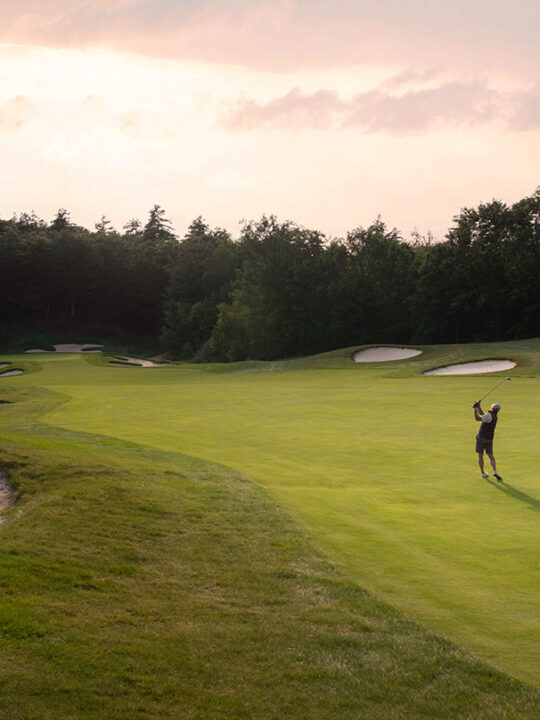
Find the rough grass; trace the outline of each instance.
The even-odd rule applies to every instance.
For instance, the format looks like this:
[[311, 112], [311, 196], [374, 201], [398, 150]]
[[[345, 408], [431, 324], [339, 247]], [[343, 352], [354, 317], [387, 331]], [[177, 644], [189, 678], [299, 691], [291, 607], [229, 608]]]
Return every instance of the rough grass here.
[[361, 589], [313, 548], [291, 519], [261, 490], [230, 470], [183, 456], [98, 436], [65, 432], [37, 424], [34, 417], [59, 399], [48, 392], [31, 390], [8, 393], [13, 403], [0, 408], [1, 461], [19, 498], [0, 534], [0, 716], [20, 720], [174, 718], [206, 720], [239, 718], [320, 720], [431, 718], [536, 719], [540, 698], [536, 690], [494, 670], [443, 639], [424, 630]]

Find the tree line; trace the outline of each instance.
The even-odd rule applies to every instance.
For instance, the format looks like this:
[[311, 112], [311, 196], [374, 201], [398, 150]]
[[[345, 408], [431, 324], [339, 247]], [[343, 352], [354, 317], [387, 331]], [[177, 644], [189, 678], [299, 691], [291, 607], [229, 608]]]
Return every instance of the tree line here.
[[154, 336], [172, 357], [197, 361], [232, 361], [246, 359], [270, 359], [310, 354], [340, 347], [371, 343], [447, 343], [511, 339], [540, 335], [540, 190], [510, 206], [496, 200], [460, 211], [442, 243], [415, 234], [409, 242], [379, 218], [368, 227], [355, 228], [343, 238], [326, 238], [322, 233], [270, 216], [244, 223], [237, 239], [221, 228], [211, 228], [200, 216], [193, 221], [184, 236], [178, 239], [162, 208], [154, 205], [145, 224], [133, 218], [118, 233], [104, 216], [91, 231], [72, 222], [69, 213], [63, 208], [49, 224], [30, 212], [0, 222], [0, 342], [5, 343], [25, 331], [58, 332], [104, 338], [112, 335]]

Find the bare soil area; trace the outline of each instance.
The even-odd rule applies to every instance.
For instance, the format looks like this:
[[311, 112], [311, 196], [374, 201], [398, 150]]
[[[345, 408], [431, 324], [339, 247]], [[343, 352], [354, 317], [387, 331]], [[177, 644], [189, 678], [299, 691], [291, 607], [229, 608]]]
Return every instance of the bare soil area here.
[[8, 482], [7, 476], [0, 472], [0, 524], [4, 522], [4, 512], [9, 509], [13, 505], [14, 501], [14, 495], [12, 490]]

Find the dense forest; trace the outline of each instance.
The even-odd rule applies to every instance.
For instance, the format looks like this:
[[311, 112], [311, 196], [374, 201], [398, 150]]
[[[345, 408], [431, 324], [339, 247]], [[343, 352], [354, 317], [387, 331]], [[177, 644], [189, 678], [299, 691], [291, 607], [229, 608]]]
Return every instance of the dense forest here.
[[73, 223], [68, 212], [61, 208], [50, 224], [28, 212], [0, 222], [0, 342], [4, 345], [23, 334], [35, 331], [101, 338], [118, 335], [154, 336], [171, 357], [199, 361], [279, 358], [309, 354], [346, 346], [370, 343], [447, 343], [520, 338], [540, 335], [540, 189], [511, 206], [498, 201], [460, 210], [443, 243], [416, 236], [407, 241], [378, 218], [368, 227], [351, 230], [345, 238], [326, 238], [322, 233], [268, 216], [243, 224], [238, 239], [219, 228], [212, 229], [198, 216], [181, 239], [177, 237], [161, 206], [154, 206], [145, 225], [133, 218], [118, 233], [104, 216], [92, 232]]

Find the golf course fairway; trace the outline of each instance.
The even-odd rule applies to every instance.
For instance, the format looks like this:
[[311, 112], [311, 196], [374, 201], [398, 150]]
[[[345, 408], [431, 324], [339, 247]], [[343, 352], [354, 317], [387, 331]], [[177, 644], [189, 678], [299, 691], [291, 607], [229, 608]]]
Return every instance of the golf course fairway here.
[[[361, 586], [428, 629], [446, 637], [503, 672], [536, 686], [540, 685], [539, 541], [540, 501], [540, 446], [536, 437], [540, 426], [540, 340], [492, 344], [423, 347], [423, 354], [407, 360], [359, 365], [351, 361], [352, 348], [298, 360], [220, 365], [175, 364], [160, 368], [109, 367], [103, 355], [13, 355], [0, 358], [26, 371], [21, 376], [2, 379], [2, 389], [52, 391], [59, 402], [41, 417], [39, 422], [71, 431], [109, 437], [162, 451], [177, 452], [230, 467], [264, 489], [286, 509], [320, 551], [342, 568]], [[512, 378], [484, 401], [484, 409], [497, 400], [502, 406], [495, 438], [495, 454], [503, 482], [480, 478], [473, 442], [478, 427], [473, 418], [472, 403], [506, 374]], [[422, 371], [446, 364], [499, 357], [515, 360], [518, 366], [508, 373], [439, 377], [422, 375]]]

